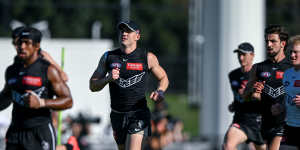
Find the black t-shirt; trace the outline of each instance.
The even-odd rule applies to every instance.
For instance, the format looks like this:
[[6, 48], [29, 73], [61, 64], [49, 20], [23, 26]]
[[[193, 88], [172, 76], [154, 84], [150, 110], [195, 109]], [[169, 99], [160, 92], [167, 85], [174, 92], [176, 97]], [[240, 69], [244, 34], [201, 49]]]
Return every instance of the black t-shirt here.
[[50, 109], [44, 108], [38, 109], [34, 109], [28, 108], [24, 102], [23, 98], [26, 94], [25, 90], [31, 90], [35, 92], [39, 96], [42, 98], [53, 98], [54, 92], [50, 89], [52, 89], [51, 84], [48, 79], [47, 74], [50, 63], [45, 60], [38, 58], [34, 63], [25, 68], [21, 61], [15, 61], [12, 65], [7, 68], [5, 76], [6, 82], [12, 94], [13, 103], [12, 120], [11, 126], [17, 128], [30, 128], [41, 125], [51, 123], [51, 114]]
[[143, 49], [138, 48], [130, 54], [125, 54], [119, 49], [114, 50], [108, 52], [106, 62], [107, 67], [110, 72], [114, 68], [120, 68], [120, 77], [118, 80], [109, 83], [110, 92], [111, 100], [111, 105], [112, 109], [119, 111], [133, 111], [139, 109], [143, 109], [147, 107], [145, 96], [146, 86], [146, 80], [149, 72], [147, 60], [147, 52]]
[[247, 123], [252, 122], [256, 124], [257, 121], [260, 121], [260, 102], [258, 101], [245, 101], [239, 93], [238, 91], [242, 88], [242, 85], [246, 86], [248, 82], [250, 72], [242, 72], [242, 70], [241, 68], [237, 68], [229, 73], [229, 78], [234, 98], [233, 106], [235, 111], [234, 118], [233, 122], [243, 122]]
[[267, 60], [260, 63], [256, 64], [256, 77], [261, 81], [265, 81], [263, 92], [261, 96], [262, 108], [262, 125], [264, 128], [268, 128], [280, 126], [280, 125], [284, 124], [285, 116], [285, 111], [276, 116], [273, 116], [271, 112], [271, 108], [273, 104], [277, 103], [281, 104], [282, 107], [284, 107], [284, 97], [285, 93], [283, 83], [282, 85], [283, 74], [285, 70], [291, 67], [292, 67], [290, 61], [286, 58], [284, 59], [278, 63], [273, 63], [271, 60]]

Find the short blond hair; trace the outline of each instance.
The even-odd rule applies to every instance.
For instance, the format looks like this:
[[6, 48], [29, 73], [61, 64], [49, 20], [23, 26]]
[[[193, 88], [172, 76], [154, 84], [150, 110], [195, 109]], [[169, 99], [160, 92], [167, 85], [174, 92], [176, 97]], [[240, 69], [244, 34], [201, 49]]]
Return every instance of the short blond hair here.
[[292, 46], [296, 44], [300, 44], [300, 35], [296, 35], [292, 37], [289, 39], [290, 46]]
[[286, 56], [290, 57], [291, 53], [291, 49], [292, 50], [294, 45], [296, 45], [300, 44], [300, 35], [297, 35], [293, 36], [289, 39], [288, 44], [289, 42], [287, 50], [285, 52]]

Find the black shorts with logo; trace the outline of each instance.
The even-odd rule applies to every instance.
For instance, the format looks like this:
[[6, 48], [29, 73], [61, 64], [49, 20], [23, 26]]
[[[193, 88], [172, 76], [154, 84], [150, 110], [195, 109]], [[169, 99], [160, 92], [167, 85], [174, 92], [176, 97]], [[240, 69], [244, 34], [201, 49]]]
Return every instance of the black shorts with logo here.
[[265, 141], [266, 139], [268, 145], [269, 143], [270, 145], [271, 140], [272, 141], [274, 137], [279, 136], [283, 136], [284, 134], [284, 125], [282, 124], [283, 125], [278, 125], [274, 127], [270, 128], [263, 127], [262, 130], [262, 135]]
[[239, 114], [235, 114], [231, 127], [235, 127], [241, 130], [247, 135], [247, 139], [246, 143], [252, 142], [257, 145], [261, 145], [265, 143], [261, 134], [261, 116], [257, 114], [253, 113], [241, 113]]
[[125, 144], [127, 134], [132, 134], [141, 133], [145, 136], [150, 136], [151, 134], [151, 129], [150, 122], [151, 116], [150, 111], [147, 107], [147, 109], [133, 111], [127, 112], [119, 112], [115, 110], [112, 110], [110, 115], [112, 127], [114, 132], [114, 137], [118, 145], [119, 144]]
[[56, 144], [56, 139], [55, 130], [52, 125], [51, 123], [43, 125], [32, 128], [18, 129], [11, 127], [8, 130], [6, 134], [6, 150], [55, 150]]
[[281, 144], [286, 145], [292, 146], [296, 146], [299, 150], [300, 148], [299, 136], [300, 134], [300, 127], [294, 127], [286, 125], [285, 125], [284, 129], [285, 129]]
[[248, 143], [252, 142], [257, 145], [263, 145], [264, 143], [264, 141], [260, 132], [260, 130], [258, 130], [250, 126], [248, 126], [244, 124], [241, 124], [235, 123], [230, 126], [235, 127], [241, 130], [247, 135], [247, 139], [246, 143]]

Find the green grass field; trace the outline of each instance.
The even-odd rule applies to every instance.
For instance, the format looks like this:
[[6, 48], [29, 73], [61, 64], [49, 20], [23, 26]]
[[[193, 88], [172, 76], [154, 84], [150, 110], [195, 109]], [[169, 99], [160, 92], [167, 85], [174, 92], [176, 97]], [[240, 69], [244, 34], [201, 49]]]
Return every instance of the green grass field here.
[[[191, 137], [196, 136], [198, 136], [198, 128], [199, 120], [198, 113], [199, 109], [190, 107], [187, 100], [187, 95], [179, 94], [166, 94], [166, 98], [165, 99], [168, 105], [168, 110], [171, 115], [182, 120], [183, 120], [184, 126], [184, 131], [190, 135]], [[148, 99], [148, 105], [152, 111], [154, 104], [154, 102], [153, 101]]]

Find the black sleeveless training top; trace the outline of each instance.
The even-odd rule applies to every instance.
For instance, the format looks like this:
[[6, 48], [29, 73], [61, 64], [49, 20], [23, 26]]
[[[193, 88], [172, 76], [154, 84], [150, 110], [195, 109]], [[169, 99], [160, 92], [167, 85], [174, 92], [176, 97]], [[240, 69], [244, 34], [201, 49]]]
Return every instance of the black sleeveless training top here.
[[257, 109], [252, 109], [260, 105], [260, 102], [258, 101], [245, 101], [239, 93], [239, 89], [242, 88], [242, 85], [246, 86], [248, 82], [250, 74], [250, 72], [242, 72], [242, 70], [241, 68], [237, 68], [229, 73], [229, 78], [234, 98], [234, 103], [235, 113], [255, 113], [259, 114], [261, 112]]
[[271, 106], [276, 103], [277, 103], [281, 104], [284, 108], [284, 97], [285, 93], [283, 83], [282, 84], [283, 75], [284, 71], [289, 68], [292, 67], [290, 62], [287, 57], [281, 61], [277, 63], [273, 63], [270, 59], [267, 60], [257, 64], [256, 75], [260, 81], [265, 81], [265, 83], [263, 91], [261, 98], [262, 106], [262, 115], [263, 117], [262, 122], [262, 126], [265, 127], [275, 127], [284, 124], [285, 116], [285, 111], [281, 113], [281, 114], [277, 116], [273, 116], [271, 112]]
[[118, 80], [109, 83], [110, 92], [111, 100], [111, 108], [115, 110], [124, 112], [137, 110], [138, 109], [143, 109], [147, 107], [147, 104], [145, 96], [146, 86], [146, 81], [149, 72], [147, 60], [147, 51], [143, 49], [138, 48], [130, 54], [125, 54], [119, 49], [107, 52], [106, 66], [110, 72], [114, 68], [120, 68], [120, 77]]
[[51, 123], [51, 113], [49, 108], [34, 109], [28, 108], [24, 102], [23, 98], [26, 90], [31, 90], [33, 91], [42, 98], [53, 98], [54, 94], [52, 90], [51, 84], [47, 76], [48, 68], [50, 64], [49, 62], [41, 58], [39, 58], [32, 64], [25, 68], [21, 61], [16, 58], [13, 64], [7, 68], [5, 76], [6, 82], [8, 86], [12, 93], [13, 104], [12, 119], [11, 127], [18, 128], [30, 128], [41, 125]]

